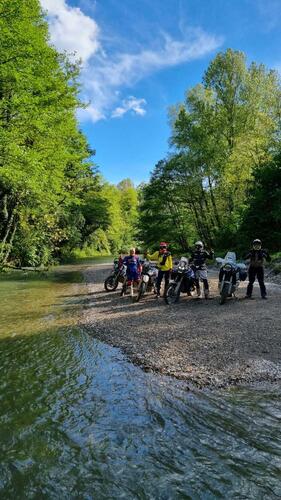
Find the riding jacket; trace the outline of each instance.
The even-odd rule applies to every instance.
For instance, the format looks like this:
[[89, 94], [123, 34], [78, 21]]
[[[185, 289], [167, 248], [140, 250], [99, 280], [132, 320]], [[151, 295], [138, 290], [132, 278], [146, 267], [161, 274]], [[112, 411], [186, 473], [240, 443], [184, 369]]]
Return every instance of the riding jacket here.
[[190, 250], [191, 254], [191, 256], [189, 260], [189, 263], [197, 267], [201, 270], [205, 270], [207, 268], [206, 264], [206, 260], [208, 259], [212, 259], [214, 255], [213, 251], [209, 252], [205, 250]]
[[171, 253], [167, 251], [168, 252], [161, 253], [157, 251], [152, 254], [147, 254], [148, 259], [150, 260], [157, 261], [157, 267], [162, 271], [169, 271], [171, 270], [173, 266]]
[[255, 268], [259, 267], [263, 267], [264, 263], [265, 260], [269, 262], [271, 261], [271, 257], [267, 251], [263, 249], [257, 250], [252, 249], [245, 257], [245, 260], [250, 260], [250, 267], [255, 267]]
[[138, 257], [134, 255], [128, 255], [130, 256], [126, 256], [123, 260], [123, 262], [127, 267], [127, 274], [134, 274], [140, 272], [141, 266], [139, 257]]

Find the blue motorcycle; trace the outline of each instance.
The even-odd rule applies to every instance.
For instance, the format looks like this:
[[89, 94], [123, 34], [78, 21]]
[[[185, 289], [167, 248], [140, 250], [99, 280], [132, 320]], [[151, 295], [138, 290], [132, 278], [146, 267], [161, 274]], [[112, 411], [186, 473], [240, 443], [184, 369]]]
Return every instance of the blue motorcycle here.
[[165, 302], [169, 305], [171, 305], [179, 302], [181, 292], [190, 295], [195, 289], [195, 275], [193, 269], [189, 265], [188, 259], [185, 257], [181, 257], [175, 270], [173, 270], [172, 277], [166, 290], [164, 296]]

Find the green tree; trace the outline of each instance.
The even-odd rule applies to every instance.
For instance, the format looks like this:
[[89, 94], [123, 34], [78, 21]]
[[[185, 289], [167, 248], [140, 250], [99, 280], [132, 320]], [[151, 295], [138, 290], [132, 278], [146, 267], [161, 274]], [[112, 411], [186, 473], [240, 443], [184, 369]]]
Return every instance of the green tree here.
[[177, 177], [185, 187], [185, 191], [193, 192], [193, 205], [194, 221], [199, 236], [209, 242], [215, 241], [220, 245], [224, 244], [228, 245], [235, 244], [237, 231], [243, 217], [243, 213], [247, 206], [247, 185], [250, 181], [256, 168], [269, 160], [278, 146], [280, 106], [280, 85], [276, 72], [267, 70], [263, 65], [252, 64], [247, 68], [244, 54], [229, 49], [224, 53], [219, 53], [211, 63], [204, 76], [202, 84], [196, 86], [187, 93], [186, 102], [178, 108], [177, 112], [173, 111], [173, 122], [172, 143], [181, 152], [182, 158]]
[[240, 245], [245, 247], [245, 239], [249, 242], [256, 237], [261, 238], [265, 246], [274, 251], [280, 251], [281, 233], [281, 207], [280, 203], [281, 197], [281, 154], [279, 154], [271, 162], [256, 169], [250, 187], [248, 194], [249, 198], [249, 205], [244, 215], [244, 218], [239, 233]]
[[[85, 236], [85, 224], [97, 227], [98, 222], [94, 218], [100, 219], [100, 196], [97, 189], [98, 181], [91, 162], [92, 153], [85, 138], [79, 129], [76, 118], [76, 110], [81, 104], [78, 97], [79, 87], [77, 80], [79, 73], [79, 65], [70, 63], [66, 57], [58, 53], [49, 43], [48, 27], [44, 17], [38, 0], [30, 0], [26, 3], [19, 0], [0, 0], [0, 46], [1, 50], [0, 71], [0, 209], [3, 216], [0, 220], [0, 264], [11, 258], [20, 263], [29, 264], [46, 263], [59, 254], [62, 247], [79, 245]], [[89, 207], [89, 192], [91, 192], [91, 211]], [[97, 207], [93, 208], [96, 199]]]

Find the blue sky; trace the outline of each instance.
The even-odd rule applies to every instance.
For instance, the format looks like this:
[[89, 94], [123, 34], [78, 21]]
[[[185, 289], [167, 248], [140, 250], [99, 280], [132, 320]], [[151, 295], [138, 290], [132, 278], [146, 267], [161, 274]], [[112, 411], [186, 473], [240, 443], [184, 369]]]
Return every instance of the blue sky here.
[[254, 61], [261, 62], [272, 68], [281, 70], [281, 0], [41, 0], [42, 6], [47, 10], [52, 43], [62, 50], [66, 50], [82, 58], [83, 64], [81, 79], [83, 85], [82, 98], [90, 103], [88, 109], [79, 113], [80, 122], [90, 144], [96, 151], [96, 161], [103, 176], [108, 180], [115, 183], [129, 176], [136, 183], [147, 180], [156, 162], [165, 157], [169, 149], [168, 107], [184, 100], [186, 90], [201, 81], [204, 72], [216, 53], [229, 47], [246, 52], [248, 62]]

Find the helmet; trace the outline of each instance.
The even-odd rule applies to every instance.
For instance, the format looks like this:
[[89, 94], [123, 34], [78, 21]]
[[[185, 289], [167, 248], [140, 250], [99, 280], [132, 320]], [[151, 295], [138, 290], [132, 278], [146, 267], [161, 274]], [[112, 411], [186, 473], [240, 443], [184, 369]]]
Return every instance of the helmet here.
[[197, 241], [195, 244], [196, 247], [200, 247], [203, 248], [203, 246], [204, 246], [202, 241]]
[[261, 245], [262, 243], [260, 239], [254, 239], [252, 244], [255, 245]]

